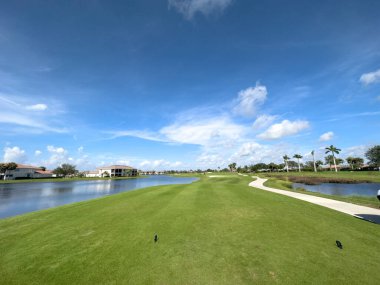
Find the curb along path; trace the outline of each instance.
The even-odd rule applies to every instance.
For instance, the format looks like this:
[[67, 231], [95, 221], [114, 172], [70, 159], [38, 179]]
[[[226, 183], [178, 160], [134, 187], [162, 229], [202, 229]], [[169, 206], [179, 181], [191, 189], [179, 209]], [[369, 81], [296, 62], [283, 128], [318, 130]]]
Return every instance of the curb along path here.
[[363, 206], [353, 204], [345, 202], [324, 198], [305, 194], [283, 190], [267, 187], [263, 185], [268, 179], [265, 179], [254, 176], [251, 177], [257, 179], [248, 184], [249, 186], [268, 191], [284, 195], [305, 201], [325, 207], [341, 212], [348, 214], [361, 219], [380, 224], [380, 210]]

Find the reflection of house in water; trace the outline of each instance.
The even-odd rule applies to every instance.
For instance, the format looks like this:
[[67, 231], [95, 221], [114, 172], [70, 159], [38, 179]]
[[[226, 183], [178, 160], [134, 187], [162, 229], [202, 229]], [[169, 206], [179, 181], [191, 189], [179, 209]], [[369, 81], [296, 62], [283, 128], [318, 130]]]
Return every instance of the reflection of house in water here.
[[134, 168], [129, 166], [121, 165], [110, 165], [112, 166], [108, 166], [98, 167], [96, 171], [89, 171], [85, 172], [85, 176], [88, 177], [131, 177], [136, 176], [138, 175], [138, 171]]
[[31, 178], [50, 178], [54, 176], [52, 172], [53, 171], [43, 170], [43, 168], [42, 168], [34, 166], [21, 164], [17, 164], [17, 168], [13, 170], [6, 170], [4, 177], [4, 180], [26, 179]]
[[140, 171], [140, 175], [163, 175], [166, 174], [162, 171], [158, 171], [152, 170], [150, 171]]

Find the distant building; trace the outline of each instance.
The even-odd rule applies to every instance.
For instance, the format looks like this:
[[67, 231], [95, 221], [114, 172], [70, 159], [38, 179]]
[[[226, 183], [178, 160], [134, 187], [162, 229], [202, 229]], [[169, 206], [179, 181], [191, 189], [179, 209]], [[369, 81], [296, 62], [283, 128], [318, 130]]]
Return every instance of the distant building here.
[[90, 177], [88, 178], [93, 177], [100, 177], [99, 174], [99, 172], [97, 171], [85, 171], [84, 173], [85, 177]]
[[39, 167], [28, 165], [21, 164], [17, 164], [17, 168], [13, 170], [6, 170], [5, 174], [4, 175], [4, 180], [26, 179], [33, 178], [49, 178], [54, 177], [54, 175], [51, 171], [45, 170]]
[[85, 176], [88, 177], [130, 177], [137, 176], [138, 174], [138, 170], [132, 167], [123, 165], [113, 165], [109, 166], [106, 166], [98, 167], [96, 171], [89, 171], [85, 172]]

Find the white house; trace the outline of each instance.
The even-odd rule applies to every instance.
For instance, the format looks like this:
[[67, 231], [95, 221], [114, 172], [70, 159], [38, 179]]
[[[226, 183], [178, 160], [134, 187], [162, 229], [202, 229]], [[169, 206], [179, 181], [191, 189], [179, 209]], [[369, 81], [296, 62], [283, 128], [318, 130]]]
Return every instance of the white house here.
[[33, 178], [50, 178], [54, 176], [52, 172], [50, 171], [43, 170], [42, 168], [34, 166], [29, 165], [17, 164], [17, 168], [13, 170], [6, 170], [5, 174], [4, 175], [4, 180], [10, 180], [21, 179], [26, 178], [24, 179]]
[[85, 173], [86, 178], [87, 177], [119, 177], [132, 176], [136, 176], [138, 175], [138, 171], [134, 168], [129, 166], [121, 165], [110, 165], [112, 166], [108, 166], [98, 167], [96, 171], [89, 171]]
[[86, 171], [84, 173], [86, 178], [87, 177], [91, 177], [89, 178], [96, 177], [100, 177], [100, 175], [98, 171]]

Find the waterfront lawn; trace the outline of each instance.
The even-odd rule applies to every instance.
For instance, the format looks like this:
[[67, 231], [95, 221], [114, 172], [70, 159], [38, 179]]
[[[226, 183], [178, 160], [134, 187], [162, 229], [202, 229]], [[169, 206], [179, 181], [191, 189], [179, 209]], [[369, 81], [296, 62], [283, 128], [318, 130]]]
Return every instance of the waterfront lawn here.
[[[200, 181], [187, 185], [169, 185], [128, 192], [32, 213], [16, 217], [0, 220], [0, 279], [2, 284], [253, 284], [377, 284], [380, 277], [379, 264], [380, 226], [325, 208], [292, 198], [248, 187], [251, 178], [236, 175], [222, 178], [212, 178], [202, 175]], [[335, 244], [336, 239], [343, 243], [343, 250], [338, 249]], [[157, 244], [152, 241], [155, 231], [160, 236]]]

